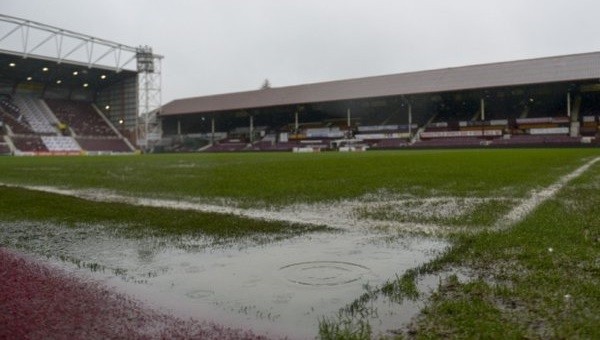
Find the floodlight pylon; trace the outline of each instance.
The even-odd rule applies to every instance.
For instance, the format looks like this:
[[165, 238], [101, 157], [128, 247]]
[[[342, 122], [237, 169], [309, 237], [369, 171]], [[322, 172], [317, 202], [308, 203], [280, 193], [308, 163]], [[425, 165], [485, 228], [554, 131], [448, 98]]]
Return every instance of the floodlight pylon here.
[[152, 145], [162, 137], [160, 121], [157, 117], [162, 103], [162, 66], [161, 62], [163, 57], [158, 55], [154, 55], [151, 48], [147, 46], [138, 47], [137, 57], [138, 79], [138, 105], [139, 111], [136, 130], [137, 136], [137, 144], [147, 150], [151, 149]]

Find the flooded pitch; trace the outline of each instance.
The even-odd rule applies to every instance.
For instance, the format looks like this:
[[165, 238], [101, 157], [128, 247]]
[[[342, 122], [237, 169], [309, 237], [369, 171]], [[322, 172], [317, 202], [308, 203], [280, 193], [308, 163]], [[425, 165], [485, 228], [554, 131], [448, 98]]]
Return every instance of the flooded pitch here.
[[[71, 268], [78, 268], [92, 274], [96, 278], [155, 307], [168, 310], [177, 316], [215, 322], [228, 326], [251, 330], [274, 337], [311, 338], [317, 335], [319, 322], [322, 318], [335, 316], [338, 310], [351, 303], [365, 291], [365, 286], [375, 287], [395, 278], [409, 268], [413, 268], [432, 259], [447, 246], [445, 242], [426, 238], [411, 238], [391, 239], [389, 235], [350, 231], [309, 234], [291, 239], [264, 244], [241, 243], [213, 246], [211, 240], [201, 238], [173, 239], [153, 238], [131, 239], [119, 237], [102, 226], [82, 226], [75, 228], [29, 223], [5, 223], [0, 238], [1, 244], [46, 256]], [[417, 310], [400, 310], [411, 307], [380, 303], [375, 331], [398, 328], [403, 319], [411, 316]]]
[[[530, 214], [535, 208], [554, 195], [567, 183], [580, 175], [600, 159], [595, 158], [545, 188], [534, 188], [524, 197], [458, 197], [439, 195], [432, 197], [417, 197], [380, 192], [353, 199], [311, 204], [298, 204], [282, 207], [242, 207], [236, 204], [214, 205], [195, 200], [134, 197], [95, 189], [83, 190], [21, 186], [26, 189], [76, 197], [91, 201], [119, 203], [138, 206], [166, 208], [225, 214], [258, 221], [327, 226], [330, 231], [314, 232], [282, 240], [276, 236], [254, 235], [245, 239], [214, 239], [199, 236], [139, 237], [125, 237], [118, 232], [120, 226], [81, 224], [75, 227], [38, 222], [0, 222], [0, 246], [19, 250], [47, 258], [82, 275], [89, 275], [107, 285], [180, 318], [191, 318], [264, 334], [270, 337], [313, 338], [318, 334], [320, 320], [341, 317], [340, 310], [348, 311], [347, 307], [364, 294], [435, 258], [448, 247], [448, 242], [432, 237], [415, 237], [406, 235], [434, 235], [458, 228], [476, 212], [495, 212], [487, 223], [480, 227], [474, 223], [468, 225], [474, 231], [508, 229]], [[424, 306], [421, 301], [406, 301], [400, 305], [381, 295], [366, 303], [367, 315], [358, 316], [369, 321], [374, 335], [399, 329]], [[441, 276], [418, 276], [416, 284], [419, 291], [435, 288]]]

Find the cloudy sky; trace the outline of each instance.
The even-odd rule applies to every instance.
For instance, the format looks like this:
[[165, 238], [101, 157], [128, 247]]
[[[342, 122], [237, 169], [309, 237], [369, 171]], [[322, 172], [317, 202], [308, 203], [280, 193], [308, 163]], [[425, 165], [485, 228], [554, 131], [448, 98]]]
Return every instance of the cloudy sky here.
[[360, 0], [82, 0], [1, 0], [0, 13], [27, 19], [134, 46], [151, 45], [155, 52], [165, 56], [163, 63], [163, 103], [178, 98], [257, 89], [267, 77], [274, 87], [298, 84], [501, 61], [596, 51], [600, 50], [600, 1], [596, 0]]

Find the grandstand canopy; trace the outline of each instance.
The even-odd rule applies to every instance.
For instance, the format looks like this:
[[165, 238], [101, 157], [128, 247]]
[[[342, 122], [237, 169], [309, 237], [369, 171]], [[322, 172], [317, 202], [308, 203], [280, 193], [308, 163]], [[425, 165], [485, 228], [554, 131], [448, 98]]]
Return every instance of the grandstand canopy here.
[[[160, 61], [163, 57], [153, 53], [149, 46], [136, 47], [16, 17], [0, 14], [0, 94], [27, 94], [46, 99], [65, 99], [95, 103], [113, 123], [132, 131], [140, 128], [138, 117], [143, 115], [144, 120], [149, 120], [150, 112], [159, 107], [161, 98]], [[147, 136], [148, 124], [144, 124], [144, 129], [137, 136]]]
[[83, 89], [90, 91], [102, 89], [137, 75], [135, 61], [140, 49], [111, 41], [56, 27], [20, 18], [0, 14], [0, 77], [4, 83], [12, 83], [15, 89], [22, 84], [34, 83], [71, 89]]
[[73, 62], [59, 62], [50, 58], [36, 57], [32, 57], [24, 58], [16, 54], [4, 53], [0, 53], [0, 76], [4, 82], [11, 82], [15, 87], [23, 83], [40, 83], [72, 89], [82, 89], [97, 90], [105, 88], [121, 82], [126, 78], [136, 77], [137, 72], [129, 70], [123, 70], [116, 72], [113, 68], [96, 66], [91, 68], [84, 64]]
[[496, 63], [380, 76], [293, 86], [227, 94], [188, 98], [175, 100], [163, 106], [161, 116], [172, 116], [256, 109], [272, 107], [384, 97], [442, 93], [454, 91], [472, 90], [542, 84], [571, 83], [583, 84], [592, 82], [597, 83], [600, 78], [600, 52]]

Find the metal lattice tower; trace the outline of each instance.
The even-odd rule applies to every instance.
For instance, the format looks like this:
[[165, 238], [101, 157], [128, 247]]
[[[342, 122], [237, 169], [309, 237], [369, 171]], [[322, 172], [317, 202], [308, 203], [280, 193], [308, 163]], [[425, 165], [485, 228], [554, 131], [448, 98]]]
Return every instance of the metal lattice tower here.
[[138, 47], [137, 56], [138, 83], [139, 85], [138, 97], [139, 103], [139, 122], [137, 130], [138, 144], [148, 149], [156, 141], [161, 138], [161, 133], [160, 122], [157, 118], [158, 111], [162, 104], [162, 85], [161, 64], [162, 56], [153, 55], [151, 47], [146, 46]]

